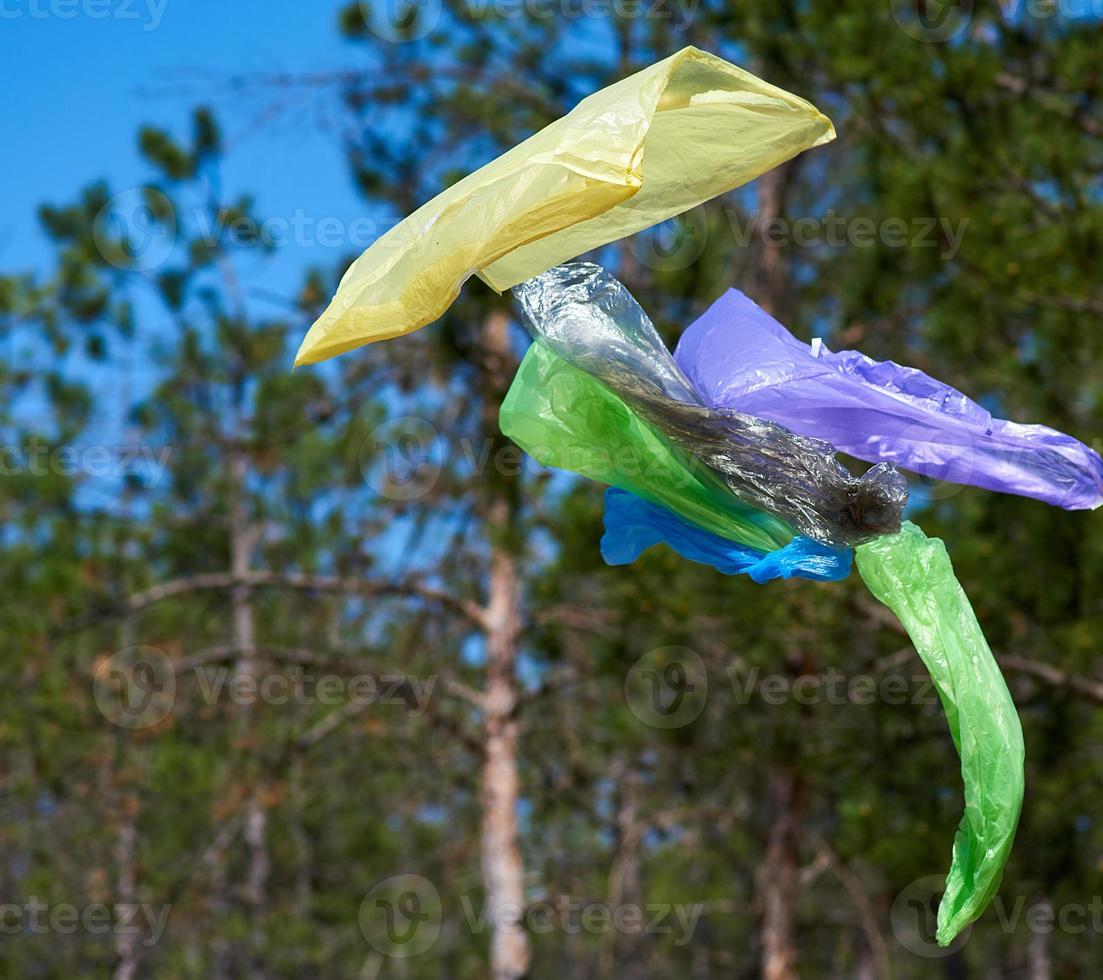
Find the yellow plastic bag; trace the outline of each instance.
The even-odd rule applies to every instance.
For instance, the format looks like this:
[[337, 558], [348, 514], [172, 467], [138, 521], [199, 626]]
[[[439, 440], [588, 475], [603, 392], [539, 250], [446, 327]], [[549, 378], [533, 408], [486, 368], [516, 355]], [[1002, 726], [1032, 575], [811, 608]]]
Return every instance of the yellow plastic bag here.
[[455, 299], [463, 282], [475, 273], [500, 292], [579, 254], [654, 225], [747, 182], [810, 147], [830, 141], [835, 135], [832, 123], [811, 104], [715, 56], [689, 46], [678, 53], [583, 100], [571, 112], [437, 196], [374, 242], [348, 270], [328, 308], [310, 329], [296, 357], [296, 365], [321, 361], [361, 345], [411, 332], [437, 319]]

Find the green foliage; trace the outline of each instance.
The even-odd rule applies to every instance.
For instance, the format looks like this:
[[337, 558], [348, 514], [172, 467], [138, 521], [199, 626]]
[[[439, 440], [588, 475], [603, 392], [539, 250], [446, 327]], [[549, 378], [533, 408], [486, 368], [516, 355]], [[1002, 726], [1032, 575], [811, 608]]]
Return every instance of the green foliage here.
[[[343, 270], [305, 270], [280, 316], [258, 311], [233, 272], [264, 252], [253, 199], [219, 191], [226, 141], [211, 109], [198, 109], [184, 134], [149, 125], [138, 135], [149, 178], [131, 192], [77, 179], [70, 203], [39, 209], [56, 258], [48, 275], [0, 275], [0, 425], [20, 464], [0, 478], [0, 684], [0, 880], [5, 898], [88, 905], [130, 900], [171, 907], [165, 936], [135, 953], [140, 977], [486, 976], [487, 931], [470, 924], [484, 898], [479, 849], [478, 710], [453, 690], [480, 687], [486, 650], [470, 622], [421, 593], [344, 593], [333, 582], [419, 584], [469, 602], [485, 602], [490, 546], [515, 551], [523, 587], [520, 831], [529, 901], [702, 906], [691, 941], [664, 932], [533, 930], [533, 977], [758, 976], [767, 843], [783, 812], [798, 814], [801, 879], [796, 926], [802, 976], [1092, 976], [1102, 957], [1099, 931], [1039, 933], [1019, 910], [1043, 899], [1062, 909], [1092, 903], [1100, 870], [1098, 664], [1103, 553], [1096, 517], [915, 479], [915, 520], [945, 540], [1022, 714], [1028, 758], [1026, 807], [998, 904], [947, 961], [916, 956], [893, 929], [892, 904], [912, 883], [943, 870], [964, 802], [946, 719], [906, 638], [885, 621], [860, 585], [730, 580], [655, 548], [629, 569], [600, 562], [600, 488], [526, 465], [519, 479], [498, 470], [497, 375], [513, 365], [486, 363], [480, 331], [508, 303], [473, 281], [438, 325], [315, 369], [290, 372], [291, 353]], [[337, 28], [365, 51], [369, 67], [348, 73], [341, 95], [350, 173], [370, 205], [399, 217], [605, 84], [690, 42], [716, 51], [816, 103], [835, 119], [840, 138], [784, 168], [781, 218], [841, 217], [840, 239], [763, 241], [761, 187], [752, 185], [671, 224], [672, 239], [702, 246], [691, 260], [664, 260], [648, 233], [601, 251], [671, 340], [729, 284], [761, 299], [771, 290], [769, 254], [780, 260], [779, 316], [798, 333], [925, 368], [1013, 419], [1045, 422], [1091, 442], [1103, 414], [1099, 85], [1097, 23], [1015, 16], [979, 4], [967, 29], [947, 43], [918, 42], [892, 16], [907, 4], [703, 3], [682, 23], [656, 16], [513, 16], [450, 1], [409, 8], [392, 44], [375, 31], [386, 5], [348, 4]], [[422, 714], [400, 704], [238, 703], [210, 687], [239, 669], [232, 582], [148, 598], [167, 585], [228, 574], [245, 526], [250, 570], [286, 584], [253, 588], [248, 600], [264, 677], [400, 675], [437, 686]], [[377, 880], [402, 872], [428, 876], [442, 895], [443, 931], [432, 951], [406, 961], [379, 959], [356, 924], [361, 903]], [[93, 696], [95, 672], [131, 646], [154, 647], [176, 669], [174, 710], [144, 729], [112, 725]], [[664, 729], [626, 698], [626, 680], [648, 652], [675, 645], [699, 656], [706, 695], [693, 719]], [[0, 976], [110, 975], [126, 958], [113, 935], [5, 935]], [[438, 475], [424, 495], [405, 499], [386, 482], [387, 421], [407, 415], [431, 424]], [[56, 449], [114, 448], [124, 436], [152, 458], [132, 467], [61, 466]], [[843, 699], [768, 698], [765, 683], [843, 676]], [[268, 869], [259, 906], [249, 892], [258, 854], [245, 825], [259, 807]], [[519, 510], [513, 526], [494, 523], [490, 508], [504, 498]], [[773, 791], [780, 777], [800, 791], [786, 812]], [[151, 264], [150, 242], [175, 244]], [[872, 682], [872, 700], [847, 685]], [[903, 221], [904, 244], [884, 231]]]

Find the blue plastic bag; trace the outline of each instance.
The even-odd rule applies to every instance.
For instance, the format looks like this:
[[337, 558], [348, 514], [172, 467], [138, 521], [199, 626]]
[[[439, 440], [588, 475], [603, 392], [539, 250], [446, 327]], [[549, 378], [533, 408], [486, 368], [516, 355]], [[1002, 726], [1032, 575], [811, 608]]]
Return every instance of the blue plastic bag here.
[[748, 574], [758, 584], [778, 578], [796, 577], [820, 581], [838, 581], [846, 578], [850, 573], [853, 555], [851, 550], [834, 548], [802, 536], [794, 537], [788, 545], [771, 552], [763, 552], [725, 539], [687, 522], [671, 511], [617, 488], [609, 488], [605, 495], [604, 534], [601, 540], [601, 554], [609, 565], [629, 565], [644, 551], [657, 544], [665, 544], [686, 559], [711, 566], [726, 575]]

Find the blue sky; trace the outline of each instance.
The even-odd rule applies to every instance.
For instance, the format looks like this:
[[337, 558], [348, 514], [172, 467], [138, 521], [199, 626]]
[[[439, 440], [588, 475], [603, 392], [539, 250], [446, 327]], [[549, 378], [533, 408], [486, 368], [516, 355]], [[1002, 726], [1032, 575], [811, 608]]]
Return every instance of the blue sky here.
[[[231, 148], [224, 171], [227, 193], [253, 192], [259, 214], [291, 219], [297, 210], [346, 222], [365, 213], [347, 174], [336, 134], [316, 124], [321, 98], [314, 98], [312, 111], [292, 111], [268, 124], [255, 124], [260, 102], [240, 99], [223, 81], [232, 74], [280, 71], [295, 73], [322, 71], [363, 63], [358, 48], [341, 40], [336, 26], [338, 4], [281, 0], [0, 0], [0, 62], [5, 82], [3, 179], [0, 183], [0, 267], [6, 271], [45, 267], [50, 253], [33, 214], [40, 202], [69, 203], [82, 185], [103, 177], [115, 191], [134, 185], [150, 174], [135, 151], [137, 127], [147, 122], [183, 132], [194, 103], [211, 103], [223, 123]], [[301, 250], [293, 245], [274, 261], [261, 264], [250, 274], [267, 284], [285, 283], [306, 264], [335, 262], [343, 248]]]
[[[116, 194], [151, 178], [152, 170], [138, 154], [136, 134], [142, 124], [152, 124], [187, 137], [194, 105], [210, 104], [221, 122], [228, 151], [222, 169], [224, 201], [244, 192], [255, 196], [257, 216], [292, 221], [297, 214], [337, 221], [342, 229], [370, 214], [351, 182], [337, 133], [318, 124], [330, 96], [312, 96], [309, 111], [289, 108], [281, 95], [282, 112], [258, 125], [257, 113], [274, 99], [264, 87], [255, 98], [243, 98], [228, 85], [230, 76], [266, 72], [309, 73], [365, 65], [364, 52], [341, 38], [336, 25], [340, 3], [277, 0], [0, 0], [0, 76], [4, 81], [2, 179], [0, 183], [0, 273], [35, 271], [47, 276], [52, 268], [52, 246], [39, 229], [35, 211], [41, 203], [71, 204], [84, 186], [102, 178]], [[131, 345], [116, 345], [109, 364], [77, 363], [76, 369], [99, 394], [86, 441], [111, 446], [130, 445], [134, 438], [128, 419], [129, 406], [157, 382], [155, 343], [165, 324], [160, 304], [140, 302], [137, 335]], [[274, 253], [258, 252], [239, 261], [237, 270], [253, 316], [287, 315], [287, 308], [264, 297], [295, 295], [307, 266], [331, 268], [353, 249], [342, 238], [330, 245], [290, 244]], [[83, 499], [107, 505], [118, 495], [114, 480], [88, 480]], [[21, 410], [33, 417], [40, 403], [30, 394]]]

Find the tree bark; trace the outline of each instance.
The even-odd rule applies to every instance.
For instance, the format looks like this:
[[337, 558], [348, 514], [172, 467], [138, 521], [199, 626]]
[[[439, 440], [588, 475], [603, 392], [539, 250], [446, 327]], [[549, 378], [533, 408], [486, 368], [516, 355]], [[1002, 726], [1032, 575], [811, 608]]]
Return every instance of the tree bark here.
[[[531, 950], [520, 919], [525, 909], [523, 861], [519, 842], [517, 811], [520, 794], [517, 709], [519, 692], [516, 674], [517, 649], [521, 628], [521, 585], [515, 549], [517, 514], [516, 476], [495, 470], [485, 475], [487, 537], [491, 548], [487, 604], [484, 613], [487, 678], [483, 702], [484, 752], [480, 791], [481, 815], [481, 859], [488, 916], [492, 931], [490, 955], [492, 980], [518, 980], [529, 973]], [[509, 346], [509, 320], [503, 312], [494, 312], [487, 318], [482, 331], [482, 368], [484, 375], [483, 427], [492, 449], [504, 444], [497, 428], [497, 414], [509, 382], [513, 358]]]
[[759, 177], [757, 182], [758, 220], [761, 250], [761, 259], [758, 272], [759, 286], [758, 304], [773, 316], [781, 318], [785, 292], [785, 276], [783, 246], [772, 239], [771, 228], [773, 223], [783, 216], [788, 164], [782, 164]]
[[517, 810], [520, 789], [517, 755], [515, 644], [519, 623], [518, 584], [512, 559], [497, 552], [492, 558], [488, 632], [486, 637], [488, 673], [485, 701], [485, 750], [481, 786], [482, 824], [482, 865], [490, 919], [493, 930], [491, 945], [491, 973], [494, 980], [515, 980], [527, 974], [530, 960], [528, 941], [519, 920], [524, 908], [523, 865], [518, 839]]
[[765, 980], [793, 980], [797, 977], [796, 914], [800, 872], [798, 844], [800, 828], [796, 795], [798, 791], [798, 778], [788, 770], [773, 773], [768, 783], [767, 796], [772, 823], [767, 839], [764, 861], [759, 870], [759, 894], [762, 907], [762, 975]]
[[[758, 893], [762, 912], [761, 953], [761, 970], [764, 980], [793, 980], [797, 977], [796, 908], [800, 888], [799, 843], [801, 827], [797, 801], [801, 790], [798, 774], [783, 768], [771, 774], [766, 793], [771, 823], [767, 837], [764, 860], [758, 872]], [[759, 304], [771, 315], [780, 316], [784, 296], [785, 270], [781, 246], [771, 242], [763, 233]], [[786, 165], [781, 165], [761, 176], [758, 181], [758, 219], [764, 234], [773, 221], [781, 217], [785, 209]]]
[[303, 825], [303, 814], [305, 807], [305, 766], [302, 753], [298, 746], [293, 746], [289, 766], [291, 803], [289, 821], [289, 835], [293, 843], [296, 857], [294, 914], [304, 920], [311, 914], [313, 868], [313, 850], [312, 843]]
[[[1049, 947], [1050, 933], [1042, 928], [1032, 932], [1028, 948], [1028, 980], [1051, 980], [1053, 973]], [[1043, 896], [1037, 904], [1038, 908], [1047, 910], [1047, 916], [1040, 921], [1053, 921], [1054, 910], [1052, 902], [1047, 896]]]
[[[619, 797], [615, 820], [616, 843], [609, 875], [607, 905], [614, 912], [624, 904], [630, 902], [642, 905], [639, 901], [639, 847], [643, 831], [638, 822], [638, 773], [621, 756], [613, 764], [611, 776], [617, 784]], [[610, 928], [604, 934], [598, 962], [598, 977], [614, 979], [617, 975], [618, 931]]]
[[[237, 674], [259, 683], [255, 622], [249, 586], [242, 584], [248, 578], [253, 537], [245, 505], [246, 483], [248, 463], [244, 450], [235, 445], [231, 459], [230, 534], [231, 542], [231, 570], [236, 584], [232, 593], [233, 641], [238, 653]], [[265, 947], [264, 922], [269, 864], [267, 841], [267, 814], [262, 797], [262, 786], [259, 762], [255, 757], [247, 768], [253, 775], [244, 820], [244, 835], [249, 854], [245, 885], [245, 898], [251, 920], [249, 951], [250, 972], [258, 977], [265, 975], [260, 962]], [[244, 708], [242, 745], [247, 752], [258, 752], [256, 704], [247, 704]]]
[[[119, 822], [114, 855], [117, 869], [117, 902], [123, 905], [134, 905], [137, 901], [137, 889], [135, 868], [137, 835], [136, 822], [137, 798], [128, 793], [121, 797], [118, 818]], [[112, 980], [134, 980], [137, 968], [137, 935], [128, 930], [118, 930], [115, 939], [116, 963]]]

